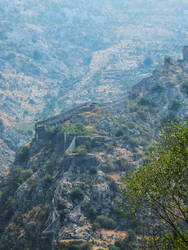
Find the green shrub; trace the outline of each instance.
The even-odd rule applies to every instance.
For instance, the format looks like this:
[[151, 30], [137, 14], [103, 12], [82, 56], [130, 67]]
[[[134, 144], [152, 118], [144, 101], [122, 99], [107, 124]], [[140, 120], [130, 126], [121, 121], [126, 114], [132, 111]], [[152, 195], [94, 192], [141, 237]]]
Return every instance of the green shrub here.
[[96, 166], [91, 166], [90, 169], [90, 174], [94, 175], [97, 174], [98, 169], [97, 168]]
[[87, 218], [92, 221], [95, 219], [98, 213], [96, 209], [93, 205], [94, 204], [88, 203], [86, 204], [83, 206], [82, 205], [82, 209]]
[[112, 152], [114, 147], [112, 143], [111, 143], [107, 145], [106, 151], [107, 153], [111, 153]]
[[43, 177], [43, 181], [48, 185], [50, 185], [52, 182], [52, 175], [48, 174], [47, 174]]
[[115, 243], [115, 247], [117, 247], [121, 250], [122, 250], [124, 246], [123, 245], [123, 240], [121, 238], [119, 241], [118, 239]]
[[146, 140], [147, 139], [142, 138], [140, 142], [140, 145], [144, 147], [148, 147], [146, 146], [150, 145], [150, 141]]
[[84, 199], [84, 195], [83, 191], [79, 188], [72, 190], [71, 195], [72, 200], [80, 200], [80, 201]]
[[19, 161], [25, 161], [27, 159], [29, 154], [29, 150], [28, 146], [23, 146], [17, 154], [16, 157]]
[[90, 220], [91, 220], [95, 219], [97, 215], [97, 210], [95, 208], [91, 207], [89, 209], [88, 207], [87, 216]]
[[129, 111], [132, 113], [137, 112], [138, 108], [137, 104], [133, 104], [129, 107]]
[[137, 89], [133, 89], [131, 93], [131, 99], [134, 99], [138, 97], [139, 95], [139, 91]]
[[159, 92], [160, 93], [164, 91], [165, 90], [165, 86], [160, 83], [159, 83], [155, 84], [155, 86], [150, 90], [153, 92]]
[[146, 121], [147, 119], [147, 115], [146, 111], [139, 110], [136, 115], [137, 119], [142, 119], [140, 120]]
[[150, 99], [146, 97], [141, 97], [138, 103], [138, 105], [149, 106], [153, 106], [153, 101]]
[[27, 182], [28, 186], [32, 189], [32, 188], [36, 187], [37, 183], [38, 183], [37, 179], [33, 176], [32, 177], [31, 176]]
[[127, 250], [132, 250], [136, 249], [134, 250], [138, 249], [136, 236], [135, 232], [133, 230], [129, 229], [127, 233], [127, 237], [125, 239], [116, 241], [115, 244], [115, 246], [120, 248], [122, 250], [126, 249]]
[[122, 250], [118, 247], [116, 246], [112, 246], [108, 249], [111, 250]]
[[8, 146], [9, 145], [11, 144], [11, 140], [9, 138], [5, 138], [4, 140], [4, 144], [5, 142]]
[[95, 221], [92, 225], [93, 232], [94, 231], [96, 231], [101, 228], [101, 227], [100, 223], [96, 222]]
[[120, 160], [116, 160], [115, 163], [115, 165], [116, 163], [120, 171], [126, 171], [130, 169], [130, 165], [128, 161], [125, 159], [118, 159]]
[[124, 241], [124, 246], [131, 249], [136, 249], [137, 245], [136, 243], [137, 241], [135, 232], [131, 229], [129, 229], [127, 233], [127, 235], [128, 235]]
[[127, 120], [126, 125], [128, 128], [128, 129], [132, 129], [137, 127], [136, 126], [135, 122], [129, 121], [128, 122]]
[[[31, 231], [35, 231], [37, 229], [38, 223], [35, 221], [31, 221], [28, 223]], [[19, 220], [21, 219], [19, 218], [18, 218]]]
[[23, 220], [24, 220], [24, 216], [23, 213], [19, 212], [16, 216], [15, 218], [14, 216], [14, 222], [18, 225], [23, 226], [24, 225]]
[[18, 166], [17, 166], [13, 169], [12, 176], [13, 182], [18, 185], [22, 184], [23, 182], [29, 178], [32, 174], [33, 173], [31, 169], [26, 169], [26, 170]]
[[128, 143], [132, 148], [136, 148], [139, 144], [139, 142], [138, 138], [130, 137], [128, 139]]
[[163, 125], [171, 121], [174, 122], [176, 122], [178, 119], [175, 112], [174, 111], [170, 111], [167, 116], [162, 118], [161, 121], [162, 125]]
[[66, 213], [64, 209], [62, 210], [58, 210], [59, 216], [60, 214], [60, 219], [61, 223], [63, 223], [66, 215]]
[[124, 133], [122, 128], [120, 128], [116, 131], [115, 136], [118, 137], [123, 136]]
[[53, 171], [55, 164], [55, 159], [51, 159], [47, 160], [43, 166], [44, 170], [45, 168], [47, 172], [50, 173]]
[[93, 181], [92, 177], [90, 178], [91, 177], [87, 177], [85, 180], [85, 184], [91, 186]]
[[65, 242], [63, 243], [61, 248], [58, 249], [60, 250], [91, 250], [92, 248], [92, 244], [87, 242], [79, 241], [73, 241], [71, 242]]
[[9, 216], [9, 218], [13, 216], [14, 211], [13, 208], [15, 201], [15, 199], [11, 196], [9, 196], [5, 201], [4, 205], [5, 209], [5, 213], [8, 219]]
[[99, 215], [98, 217], [97, 215], [96, 222], [99, 223], [102, 228], [110, 229], [114, 229], [116, 225], [116, 222], [114, 220], [103, 215]]
[[119, 187], [117, 183], [112, 179], [111, 179], [109, 183], [109, 186], [112, 191], [115, 192], [119, 191]]
[[100, 141], [95, 138], [91, 141], [90, 146], [90, 147], [94, 148], [92, 147], [98, 147], [104, 145], [104, 142], [102, 141]]
[[184, 79], [184, 75], [181, 73], [177, 75], [177, 79], [180, 81], [182, 81]]

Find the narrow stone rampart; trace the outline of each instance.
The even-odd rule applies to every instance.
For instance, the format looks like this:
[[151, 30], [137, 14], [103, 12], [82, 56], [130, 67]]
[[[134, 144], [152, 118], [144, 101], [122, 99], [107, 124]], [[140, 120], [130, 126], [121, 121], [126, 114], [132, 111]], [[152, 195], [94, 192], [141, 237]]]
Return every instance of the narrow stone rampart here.
[[95, 104], [84, 104], [80, 106], [72, 109], [66, 112], [62, 113], [59, 115], [52, 117], [49, 118], [43, 121], [41, 121], [35, 124], [35, 128], [37, 129], [39, 127], [44, 126], [53, 127], [57, 127], [67, 120], [71, 118], [73, 115], [78, 114], [82, 112], [87, 112], [91, 111], [95, 108]]

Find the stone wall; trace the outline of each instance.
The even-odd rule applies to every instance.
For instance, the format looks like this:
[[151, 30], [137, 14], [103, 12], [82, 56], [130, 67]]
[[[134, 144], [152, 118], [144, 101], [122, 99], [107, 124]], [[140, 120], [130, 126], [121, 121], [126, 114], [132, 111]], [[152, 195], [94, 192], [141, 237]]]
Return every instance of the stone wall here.
[[81, 105], [59, 115], [51, 117], [43, 121], [41, 121], [35, 124], [35, 129], [39, 128], [37, 127], [46, 126], [44, 125], [48, 126], [57, 127], [67, 120], [71, 118], [74, 114], [75, 115], [79, 114], [83, 112], [88, 112], [92, 111], [95, 107], [95, 104], [93, 103], [89, 104], [88, 103]]

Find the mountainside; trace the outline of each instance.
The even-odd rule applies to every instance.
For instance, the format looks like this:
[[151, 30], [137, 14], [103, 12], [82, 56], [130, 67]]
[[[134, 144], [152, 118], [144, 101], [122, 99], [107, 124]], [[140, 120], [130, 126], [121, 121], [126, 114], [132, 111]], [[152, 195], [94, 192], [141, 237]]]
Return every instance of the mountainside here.
[[133, 228], [139, 236], [141, 222], [130, 216], [122, 216], [117, 207], [121, 197], [119, 185], [123, 176], [135, 169], [142, 163], [142, 157], [150, 152], [151, 143], [155, 141], [160, 131], [162, 124], [169, 120], [187, 120], [188, 110], [188, 48], [184, 47], [184, 60], [174, 61], [171, 57], [166, 57], [164, 65], [156, 69], [150, 77], [144, 79], [130, 90], [127, 97], [115, 102], [103, 104], [94, 103], [82, 105], [69, 111], [35, 124], [35, 136], [31, 142], [20, 149], [16, 156], [16, 160], [8, 176], [1, 182], [0, 195], [0, 229], [1, 237], [0, 244], [2, 250], [11, 249], [73, 249], [69, 247], [74, 241], [75, 249], [90, 249], [90, 242], [96, 250], [102, 247], [108, 249], [116, 240], [127, 237], [127, 230]]
[[7, 131], [1, 138], [6, 155], [2, 156], [3, 160], [0, 163], [5, 168], [13, 157], [12, 145], [21, 144], [31, 136], [33, 131], [33, 121], [44, 119], [79, 104], [91, 101], [107, 102], [124, 96], [127, 89], [149, 73], [162, 61], [163, 55], [170, 54], [174, 57], [178, 57], [180, 49], [187, 41], [187, 19], [188, 4], [186, 0], [177, 1], [173, 0], [165, 1], [154, 0], [145, 2], [138, 0], [133, 1], [111, 0], [90, 1], [82, 0], [77, 1], [43, 0], [38, 1], [31, 0], [0, 1], [0, 95], [1, 99], [0, 116]]

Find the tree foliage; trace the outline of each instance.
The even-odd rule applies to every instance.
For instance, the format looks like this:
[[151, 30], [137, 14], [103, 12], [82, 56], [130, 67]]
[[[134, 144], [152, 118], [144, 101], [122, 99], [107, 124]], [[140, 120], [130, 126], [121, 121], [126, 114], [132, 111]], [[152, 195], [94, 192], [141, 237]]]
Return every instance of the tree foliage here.
[[161, 137], [157, 144], [153, 146], [153, 150], [145, 164], [138, 169], [129, 177], [124, 179], [122, 186], [124, 198], [128, 199], [133, 209], [140, 207], [144, 208], [150, 215], [154, 215], [157, 219], [157, 223], [166, 228], [166, 232], [170, 233], [171, 237], [177, 246], [177, 244], [184, 249], [183, 247], [188, 243], [188, 168], [188, 123], [181, 124], [177, 123], [175, 124], [168, 124], [164, 129]]

